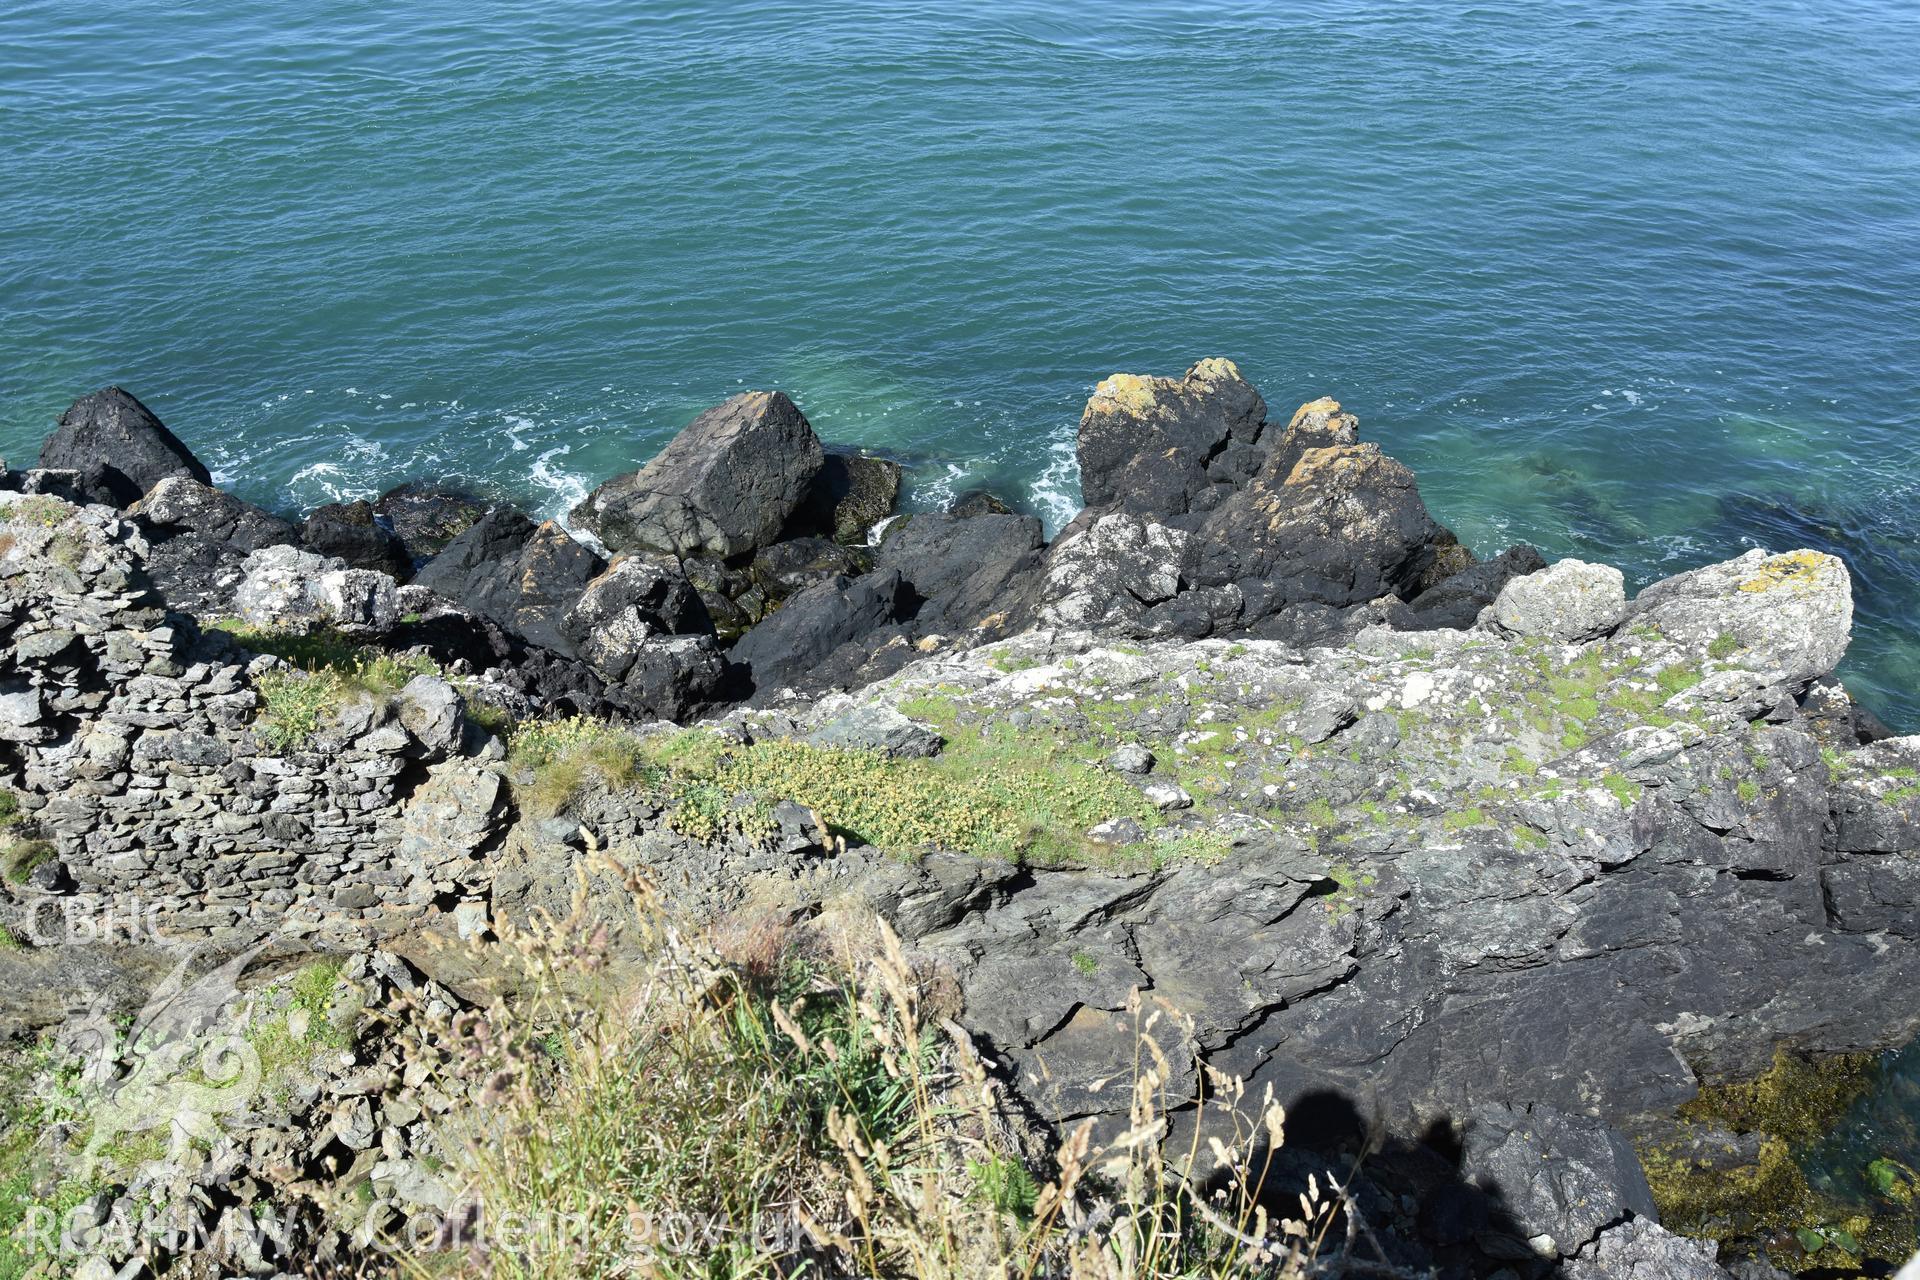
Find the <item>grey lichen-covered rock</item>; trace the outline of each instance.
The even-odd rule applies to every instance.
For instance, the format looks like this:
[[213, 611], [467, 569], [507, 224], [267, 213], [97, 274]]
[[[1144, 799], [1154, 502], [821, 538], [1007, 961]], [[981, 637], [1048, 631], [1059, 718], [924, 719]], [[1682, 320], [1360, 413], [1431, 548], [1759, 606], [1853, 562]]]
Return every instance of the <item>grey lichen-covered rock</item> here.
[[1586, 640], [1606, 634], [1618, 626], [1627, 609], [1623, 575], [1617, 568], [1567, 558], [1536, 572], [1507, 581], [1491, 607], [1490, 622], [1508, 634], [1564, 641]]
[[164, 479], [179, 476], [210, 486], [211, 476], [207, 469], [146, 405], [118, 386], [111, 386], [78, 399], [61, 417], [58, 427], [41, 448], [40, 466], [98, 474], [115, 505], [125, 507]]
[[1494, 558], [1466, 566], [1416, 595], [1409, 603], [1412, 626], [1419, 628], [1447, 628], [1463, 629], [1473, 625], [1483, 609], [1491, 605], [1505, 586], [1516, 577], [1537, 572], [1547, 566], [1535, 548], [1522, 544], [1510, 548]]
[[1710, 1242], [1678, 1237], [1649, 1219], [1636, 1218], [1608, 1228], [1595, 1241], [1566, 1262], [1562, 1270], [1565, 1280], [1732, 1280], [1732, 1274], [1718, 1265], [1715, 1246]]
[[1738, 558], [1678, 575], [1646, 587], [1628, 607], [1628, 627], [1651, 629], [1677, 642], [1722, 647], [1729, 659], [1751, 669], [1769, 672], [1788, 682], [1803, 683], [1834, 670], [1850, 641], [1853, 608], [1850, 577], [1839, 558], [1809, 549], [1774, 555], [1756, 548]]
[[236, 497], [184, 476], [164, 478], [129, 508], [129, 514], [145, 532], [150, 544], [145, 566], [169, 606], [206, 617], [232, 613], [233, 594], [244, 575], [244, 561], [249, 553], [269, 546], [295, 544], [300, 538], [296, 526]]
[[423, 675], [412, 678], [396, 697], [395, 708], [400, 724], [414, 740], [421, 754], [430, 759], [440, 759], [457, 752], [461, 744], [465, 726], [465, 702], [459, 691], [444, 679]]
[[1062, 535], [1048, 551], [1037, 590], [1037, 619], [1041, 625], [1085, 629], [1124, 629], [1131, 633], [1148, 630], [1140, 624], [1150, 608], [1173, 598], [1181, 588], [1181, 567], [1191, 535], [1133, 514], [1116, 512], [1100, 516], [1077, 532]]
[[621, 680], [640, 644], [653, 635], [713, 634], [713, 625], [704, 602], [677, 563], [664, 558], [630, 555], [620, 557], [586, 584], [566, 615], [563, 628], [582, 656], [607, 678]]
[[398, 618], [395, 581], [386, 574], [346, 567], [344, 563], [286, 546], [272, 546], [250, 553], [242, 565], [243, 576], [233, 595], [234, 613], [251, 626], [301, 634], [323, 624], [354, 635], [384, 635], [392, 629]]
[[939, 734], [890, 707], [858, 707], [826, 723], [806, 737], [812, 745], [847, 750], [872, 751], [891, 759], [931, 757], [939, 753], [944, 741]]
[[572, 518], [613, 550], [650, 550], [680, 556], [734, 557], [774, 542], [809, 495], [823, 464], [824, 450], [804, 416], [784, 393], [756, 391], [738, 395], [696, 417], [647, 466], [604, 483], [573, 510]]
[[[1900, 739], [1827, 758], [1795, 701], [1819, 673], [1791, 682], [1769, 657], [1806, 625], [1801, 615], [1755, 613], [1746, 651], [1629, 625], [1604, 638], [1570, 644], [1490, 632], [1361, 630], [1350, 647], [1304, 650], [1261, 639], [1115, 644], [1080, 631], [1037, 631], [970, 651], [938, 651], [855, 695], [780, 708], [808, 733], [856, 706], [908, 708], [1063, 744], [1088, 763], [1132, 743], [1152, 753], [1157, 791], [1122, 821], [1088, 821], [1088, 870], [1039, 868], [964, 926], [927, 903], [937, 886], [874, 885], [874, 903], [916, 903], [901, 932], [958, 968], [969, 1014], [1022, 1078], [1043, 1075], [1051, 1102], [1100, 1111], [1097, 1023], [1124, 1012], [1113, 993], [1058, 974], [1061, 1007], [1030, 1007], [1042, 967], [1079, 948], [1102, 975], [1118, 972], [1182, 1008], [1214, 1065], [1274, 1086], [1284, 1101], [1339, 1090], [1420, 1122], [1493, 1103], [1539, 1103], [1641, 1135], [1696, 1089], [1695, 1067], [1728, 1077], [1764, 1069], [1783, 1024], [1809, 1049], [1896, 1044], [1920, 1026], [1920, 878], [1894, 849], [1920, 849], [1920, 794]], [[975, 980], [986, 956], [1009, 976]], [[1071, 1045], [1054, 1039], [1077, 1016]]]

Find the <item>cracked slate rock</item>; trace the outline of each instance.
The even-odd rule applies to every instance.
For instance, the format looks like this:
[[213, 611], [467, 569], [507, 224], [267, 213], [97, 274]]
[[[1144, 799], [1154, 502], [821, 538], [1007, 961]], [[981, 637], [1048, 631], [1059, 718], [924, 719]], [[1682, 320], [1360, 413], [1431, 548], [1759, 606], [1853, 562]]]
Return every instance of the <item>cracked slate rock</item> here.
[[1481, 1247], [1495, 1256], [1571, 1255], [1594, 1239], [1603, 1228], [1630, 1215], [1658, 1219], [1651, 1192], [1637, 1158], [1626, 1138], [1600, 1121], [1537, 1104], [1525, 1109], [1491, 1104], [1476, 1110], [1467, 1125], [1461, 1170], [1471, 1181], [1500, 1188], [1503, 1240], [1484, 1239]]
[[643, 468], [605, 482], [573, 509], [572, 518], [612, 550], [650, 550], [678, 556], [735, 557], [775, 542], [808, 496], [824, 462], [824, 450], [805, 417], [784, 393], [757, 391], [739, 394], [698, 416]]

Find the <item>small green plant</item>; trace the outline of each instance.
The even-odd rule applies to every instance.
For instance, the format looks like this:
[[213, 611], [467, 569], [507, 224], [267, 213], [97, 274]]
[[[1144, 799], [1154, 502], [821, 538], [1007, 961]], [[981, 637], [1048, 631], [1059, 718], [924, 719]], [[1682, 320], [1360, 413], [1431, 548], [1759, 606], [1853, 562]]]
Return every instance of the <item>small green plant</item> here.
[[1730, 634], [1722, 632], [1716, 635], [1707, 648], [1709, 656], [1716, 661], [1724, 660], [1746, 647], [1739, 639]]
[[1455, 832], [1478, 827], [1486, 824], [1487, 817], [1483, 810], [1477, 807], [1471, 807], [1447, 813], [1442, 819], [1443, 830]]
[[32, 495], [0, 506], [0, 522], [37, 526], [43, 528], [56, 528], [78, 513], [76, 507], [50, 495]]
[[1619, 774], [1609, 773], [1602, 780], [1602, 786], [1624, 807], [1631, 807], [1638, 798], [1644, 789], [1641, 785]]
[[984, 1158], [968, 1161], [966, 1167], [977, 1197], [994, 1209], [1024, 1222], [1030, 1218], [1040, 1192], [1039, 1186], [1022, 1162], [1011, 1156], [990, 1152]]
[[8, 880], [15, 883], [24, 883], [34, 870], [58, 857], [58, 850], [53, 842], [43, 839], [30, 839], [12, 842], [0, 850], [0, 863]]
[[1099, 966], [1097, 958], [1084, 951], [1074, 951], [1071, 956], [1071, 962], [1081, 973], [1090, 976], [1097, 972]]
[[337, 673], [330, 671], [305, 672], [293, 671], [275, 671], [262, 676], [255, 686], [262, 703], [255, 731], [270, 750], [281, 752], [296, 750], [311, 738], [344, 701], [347, 688]]
[[341, 1050], [350, 1046], [352, 1012], [335, 1008], [342, 990], [340, 961], [328, 959], [309, 964], [286, 979], [265, 989], [266, 1011], [249, 1027], [247, 1037], [259, 1056], [262, 1074], [271, 1088], [283, 1086], [278, 1077], [327, 1050]]
[[1736, 792], [1741, 802], [1751, 806], [1758, 798], [1760, 794], [1760, 787], [1755, 781], [1749, 778], [1742, 778], [1736, 786]]

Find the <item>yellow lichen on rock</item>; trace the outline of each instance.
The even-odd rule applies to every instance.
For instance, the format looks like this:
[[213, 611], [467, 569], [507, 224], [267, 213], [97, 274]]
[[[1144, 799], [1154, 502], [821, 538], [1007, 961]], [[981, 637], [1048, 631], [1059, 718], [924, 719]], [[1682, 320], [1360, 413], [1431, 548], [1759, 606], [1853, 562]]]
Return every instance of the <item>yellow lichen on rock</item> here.
[[1315, 416], [1330, 417], [1340, 413], [1342, 409], [1340, 402], [1331, 397], [1321, 397], [1300, 406], [1290, 420], [1289, 427], [1297, 426], [1304, 420]]
[[1209, 357], [1196, 362], [1188, 371], [1186, 376], [1188, 381], [1209, 383], [1241, 379], [1241, 374], [1233, 360], [1222, 357]]
[[1150, 415], [1158, 406], [1157, 389], [1155, 384], [1164, 380], [1134, 374], [1116, 373], [1098, 383], [1087, 405], [1087, 412], [1107, 413], [1121, 411], [1136, 415]]
[[1750, 593], [1764, 592], [1782, 587], [1798, 591], [1810, 590], [1817, 585], [1824, 574], [1844, 570], [1837, 557], [1809, 550], [1798, 550], [1770, 557], [1761, 563], [1756, 572], [1738, 584], [1739, 591]]

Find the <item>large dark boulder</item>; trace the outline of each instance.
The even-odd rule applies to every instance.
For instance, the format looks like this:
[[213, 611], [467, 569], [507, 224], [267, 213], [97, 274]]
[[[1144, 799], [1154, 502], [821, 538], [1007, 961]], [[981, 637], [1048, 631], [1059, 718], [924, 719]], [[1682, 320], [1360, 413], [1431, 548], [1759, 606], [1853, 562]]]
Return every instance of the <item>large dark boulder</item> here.
[[910, 592], [896, 570], [881, 570], [857, 579], [835, 577], [801, 592], [743, 636], [731, 651], [732, 659], [750, 669], [757, 691], [764, 693], [805, 683], [805, 677], [843, 645], [900, 620], [910, 608]]
[[373, 503], [373, 511], [386, 522], [417, 562], [436, 554], [491, 510], [494, 504], [485, 499], [463, 491], [419, 483], [406, 483], [386, 492]]
[[779, 392], [747, 392], [699, 415], [643, 468], [606, 482], [573, 510], [573, 519], [613, 551], [648, 550], [679, 556], [735, 557], [775, 542], [808, 497], [823, 464], [823, 450], [809, 423], [787, 396]]
[[836, 541], [853, 544], [866, 543], [870, 529], [893, 513], [901, 485], [902, 467], [890, 460], [864, 454], [827, 453], [810, 497], [796, 517], [796, 532], [828, 532]]
[[1117, 373], [1098, 384], [1082, 415], [1077, 444], [1084, 503], [1091, 507], [1116, 507], [1129, 513], [1164, 519], [1194, 511], [1209, 511], [1255, 471], [1266, 414], [1265, 402], [1229, 359], [1209, 358], [1194, 364], [1181, 379]]
[[621, 557], [587, 585], [564, 618], [563, 629], [580, 655], [609, 680], [622, 681], [648, 639], [664, 635], [713, 635], [713, 625], [703, 601], [674, 561], [636, 555]]
[[1247, 625], [1300, 601], [1346, 606], [1392, 593], [1405, 598], [1432, 585], [1443, 548], [1456, 547], [1458, 539], [1432, 519], [1420, 497], [1412, 472], [1374, 445], [1358, 442], [1357, 420], [1331, 399], [1304, 404], [1269, 453], [1257, 474], [1218, 505], [1197, 526], [1184, 574], [1195, 588], [1237, 586], [1244, 599], [1242, 616]]
[[1029, 516], [986, 513], [967, 517], [948, 513], [917, 514], [887, 537], [877, 557], [878, 568], [897, 570], [923, 602], [917, 620], [925, 627], [968, 628], [1009, 606], [1012, 582], [1038, 565], [1045, 538], [1039, 520]]
[[171, 608], [202, 617], [231, 613], [234, 592], [245, 575], [244, 563], [250, 552], [298, 541], [298, 531], [292, 524], [230, 494], [183, 476], [162, 479], [129, 508], [129, 514], [149, 540], [147, 567], [154, 584]]
[[163, 479], [179, 476], [210, 486], [211, 473], [150, 409], [120, 387], [112, 386], [78, 399], [60, 418], [58, 427], [42, 445], [40, 466], [94, 474], [116, 506], [130, 505]]
[[574, 658], [578, 650], [566, 627], [566, 617], [588, 584], [604, 570], [606, 562], [551, 521], [538, 525], [518, 512], [497, 508], [457, 538], [417, 575], [414, 582], [483, 616], [527, 642]]
[[405, 581], [412, 573], [413, 559], [397, 534], [383, 523], [369, 502], [360, 501], [325, 504], [306, 517], [301, 529], [301, 541], [309, 549], [324, 556], [339, 558], [354, 567], [387, 573], [398, 581]]

